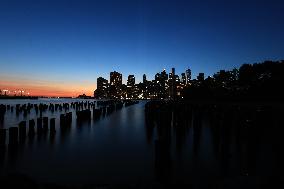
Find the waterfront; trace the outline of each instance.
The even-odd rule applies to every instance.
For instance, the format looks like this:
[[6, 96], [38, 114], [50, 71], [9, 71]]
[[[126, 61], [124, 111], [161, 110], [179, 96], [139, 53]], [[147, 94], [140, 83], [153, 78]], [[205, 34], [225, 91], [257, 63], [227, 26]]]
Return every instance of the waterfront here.
[[[280, 125], [283, 121], [280, 116], [282, 110], [259, 109], [261, 116], [251, 118], [248, 111], [242, 111], [239, 117], [237, 112], [231, 111], [223, 116], [229, 116], [230, 120], [222, 118], [223, 111], [213, 111], [203, 105], [196, 109], [196, 104], [185, 117], [181, 111], [167, 109], [171, 112], [171, 116], [161, 110], [156, 120], [145, 116], [145, 100], [140, 103], [120, 109], [99, 119], [78, 123], [74, 109], [69, 109], [73, 114], [71, 128], [64, 131], [60, 130], [59, 116], [65, 110], [53, 112], [47, 111], [42, 115], [56, 118], [56, 134], [52, 136], [48, 134], [38, 135], [27, 139], [24, 143], [12, 148], [8, 145], [1, 155], [1, 175], [16, 174], [25, 175], [37, 182], [73, 186], [80, 186], [102, 184], [135, 184], [139, 185], [155, 183], [178, 183], [191, 184], [199, 186], [212, 184], [224, 179], [242, 179], [253, 178], [248, 176], [261, 177], [266, 178], [275, 174], [279, 168], [278, 153], [277, 149], [282, 143], [275, 145], [279, 138], [277, 134]], [[8, 111], [5, 115], [4, 125], [15, 126], [21, 121], [36, 118], [37, 114], [31, 110], [30, 117], [20, 117], [16, 118], [15, 114]], [[48, 103], [71, 103], [71, 100], [49, 100]], [[86, 100], [78, 99], [77, 102], [95, 102], [92, 100]], [[39, 101], [33, 101], [33, 103], [44, 103], [46, 99]], [[169, 146], [164, 144], [165, 138], [169, 142]], [[256, 121], [258, 125], [252, 124]], [[275, 110], [279, 114], [274, 114]], [[169, 128], [166, 124], [170, 123]]]

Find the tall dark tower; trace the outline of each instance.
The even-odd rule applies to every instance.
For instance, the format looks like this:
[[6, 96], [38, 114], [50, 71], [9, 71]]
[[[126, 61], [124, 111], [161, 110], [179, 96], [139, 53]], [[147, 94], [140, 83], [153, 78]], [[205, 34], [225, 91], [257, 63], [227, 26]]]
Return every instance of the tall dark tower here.
[[188, 69], [186, 71], [186, 84], [190, 84], [191, 78], [191, 71], [192, 70]]
[[181, 81], [184, 86], [186, 83], [186, 75], [187, 74], [183, 73], [181, 75]]
[[115, 71], [114, 72], [110, 72], [110, 85], [121, 86], [122, 84], [122, 74]]
[[172, 68], [172, 74], [174, 77], [175, 73], [175, 68]]
[[198, 77], [197, 75], [197, 80], [200, 81], [204, 81], [204, 73], [199, 73]]
[[122, 86], [122, 74], [115, 71], [114, 72], [110, 72], [110, 87], [109, 91], [110, 95], [111, 98], [115, 98], [117, 99], [121, 98]]
[[176, 81], [175, 68], [172, 68], [171, 77], [172, 77], [171, 79], [170, 86], [170, 90], [169, 92], [171, 93], [169, 94], [172, 99], [175, 99], [176, 97]]
[[129, 75], [128, 78], [127, 82], [127, 86], [134, 86], [135, 84], [135, 79], [134, 75]]
[[108, 80], [105, 79], [101, 77], [97, 78], [97, 88], [94, 94], [95, 98], [100, 99], [102, 99], [107, 98], [108, 90]]
[[134, 98], [135, 86], [135, 79], [134, 75], [130, 75], [128, 76], [127, 85], [127, 97], [130, 98]]
[[146, 74], [143, 74], [143, 82], [145, 85], [146, 81], [147, 83]]

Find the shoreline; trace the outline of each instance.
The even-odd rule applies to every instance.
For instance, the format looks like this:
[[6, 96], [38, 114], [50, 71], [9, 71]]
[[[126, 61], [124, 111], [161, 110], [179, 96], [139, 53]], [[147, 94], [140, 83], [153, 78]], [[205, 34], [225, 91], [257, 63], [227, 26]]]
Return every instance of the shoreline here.
[[37, 99], [35, 100], [39, 99], [39, 97], [35, 97], [25, 96], [0, 96], [0, 99]]

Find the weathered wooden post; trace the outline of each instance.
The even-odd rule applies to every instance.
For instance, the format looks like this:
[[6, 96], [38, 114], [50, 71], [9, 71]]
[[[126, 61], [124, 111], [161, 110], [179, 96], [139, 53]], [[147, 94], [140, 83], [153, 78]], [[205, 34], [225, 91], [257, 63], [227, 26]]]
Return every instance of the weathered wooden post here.
[[48, 130], [48, 117], [43, 117], [43, 132], [45, 132], [45, 134]]
[[35, 122], [32, 118], [32, 120], [29, 120], [29, 130], [28, 135], [30, 136], [34, 136], [35, 134]]
[[0, 147], [1, 147], [5, 146], [6, 142], [6, 129], [0, 129]]
[[18, 127], [10, 127], [9, 130], [9, 145], [17, 145], [18, 143]]
[[50, 121], [50, 134], [54, 134], [56, 132], [55, 125], [55, 118], [51, 118]]
[[70, 125], [72, 122], [72, 112], [68, 112], [70, 113], [67, 113], [65, 117], [66, 117], [66, 124]]
[[66, 118], [65, 114], [61, 114], [60, 117], [60, 126], [64, 126], [66, 123]]
[[24, 142], [26, 138], [26, 121], [21, 121], [19, 124], [19, 140], [20, 142]]
[[40, 134], [41, 134], [43, 129], [42, 126], [42, 118], [40, 117], [41, 118], [37, 118], [37, 133]]

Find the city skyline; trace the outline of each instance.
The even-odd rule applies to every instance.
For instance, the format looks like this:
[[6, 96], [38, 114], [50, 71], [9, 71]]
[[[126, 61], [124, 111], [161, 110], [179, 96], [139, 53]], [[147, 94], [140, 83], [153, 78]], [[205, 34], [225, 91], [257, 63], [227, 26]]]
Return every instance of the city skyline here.
[[284, 108], [283, 104], [284, 62], [284, 0], [0, 0], [0, 188], [134, 188], [275, 188], [283, 183], [283, 141]]
[[[4, 81], [0, 80], [0, 83], [2, 95], [17, 96], [35, 96], [58, 97], [77, 97], [80, 95], [85, 94], [88, 96], [93, 96], [93, 92], [97, 89], [97, 83], [97, 79], [103, 79], [103, 83], [105, 79], [108, 84], [108, 85], [112, 85], [113, 81], [111, 81], [111, 76], [109, 76], [105, 78], [101, 76], [99, 76], [94, 82], [89, 80], [91, 91], [92, 89], [91, 93], [87, 93], [83, 90], [80, 90], [82, 91], [75, 94], [77, 95], [69, 95], [65, 93], [60, 93], [60, 90], [57, 90], [58, 84], [53, 87], [54, 88], [50, 88], [42, 81], [38, 81], [39, 90], [33, 90], [30, 86], [30, 88], [26, 87], [26, 88], [19, 86], [14, 86], [13, 87], [14, 83], [9, 83], [8, 81]], [[109, 72], [109, 74], [118, 74], [120, 75], [119, 82], [124, 85], [127, 86], [129, 85], [129, 77], [133, 77], [132, 80], [131, 85], [136, 85], [140, 83], [145, 83], [144, 78], [141, 82], [141, 80], [137, 81], [137, 75], [132, 74], [126, 75], [122, 73], [119, 72], [121, 71], [112, 70], [114, 71]], [[182, 83], [182, 75], [187, 73], [186, 78], [186, 83], [187, 83], [192, 79], [198, 79], [198, 75], [194, 78], [192, 77], [190, 68], [184, 70], [184, 72], [180, 73], [176, 73], [176, 77], [177, 75], [179, 79]], [[152, 76], [146, 75], [148, 74], [143, 74], [142, 77], [146, 76], [146, 81], [153, 81], [157, 79], [157, 74], [159, 74], [168, 71], [165, 69], [161, 69], [160, 71], [156, 71], [158, 72]], [[59, 86], [64, 87], [72, 93], [71, 91], [80, 88], [80, 84], [78, 82], [78, 88], [73, 88], [70, 86], [64, 86], [64, 84], [59, 84]], [[176, 68], [171, 68], [168, 72], [169, 76], [171, 74], [171, 70]], [[27, 81], [20, 81], [20, 85]], [[46, 89], [42, 90], [43, 86], [47, 87]], [[56, 93], [60, 95], [54, 95], [54, 92], [58, 92]], [[91, 86], [96, 86], [95, 89]], [[142, 76], [138, 76], [138, 78], [140, 77]]]
[[203, 2], [181, 0], [177, 1], [171, 0], [139, 0], [135, 1], [125, 0], [90, 1], [62, 0], [56, 1], [12, 0], [0, 2], [0, 88], [11, 88], [11, 90], [29, 90], [33, 95], [56, 96], [77, 96], [84, 93], [91, 96], [96, 86], [96, 79], [100, 76], [107, 78], [110, 71], [116, 70], [123, 73], [123, 82], [127, 82], [127, 76], [133, 74], [137, 83], [142, 82], [144, 72], [151, 81], [156, 73], [164, 69], [169, 70], [174, 66], [178, 74], [189, 68], [192, 70], [192, 77], [196, 78], [199, 72], [204, 72], [206, 77], [222, 69], [228, 70], [246, 63], [253, 63], [268, 60], [281, 60], [284, 56], [284, 37], [283, 14], [284, 3], [280, 1], [213, 1], [208, 0]]

